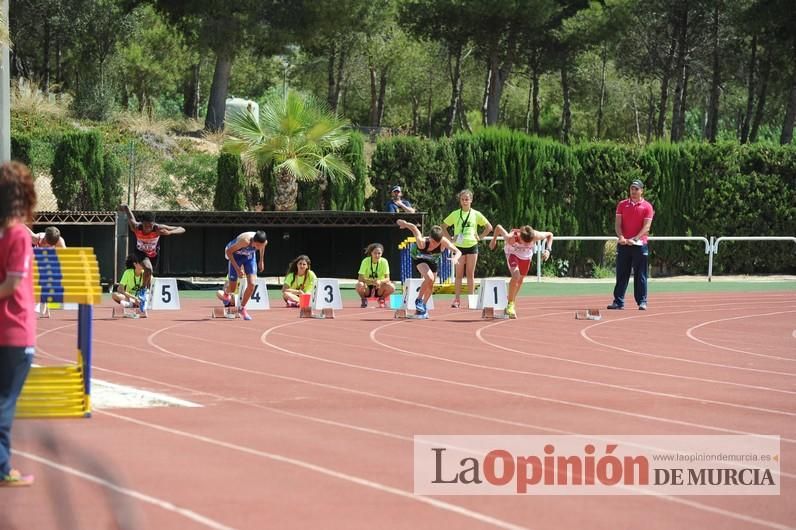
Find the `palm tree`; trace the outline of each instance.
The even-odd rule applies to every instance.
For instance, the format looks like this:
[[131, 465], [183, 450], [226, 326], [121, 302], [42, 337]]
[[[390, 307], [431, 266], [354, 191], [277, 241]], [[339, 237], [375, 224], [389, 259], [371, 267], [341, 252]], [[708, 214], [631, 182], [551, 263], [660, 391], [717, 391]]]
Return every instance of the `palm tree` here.
[[348, 143], [347, 123], [333, 115], [328, 108], [313, 97], [291, 90], [284, 96], [274, 94], [260, 108], [259, 118], [247, 111], [237, 112], [228, 118], [229, 136], [224, 145], [224, 151], [241, 155], [243, 159], [253, 162], [260, 168], [272, 166], [276, 178], [275, 209], [279, 211], [291, 211], [297, 208], [298, 181], [316, 181], [320, 184], [327, 178], [354, 178], [351, 169], [337, 154]]

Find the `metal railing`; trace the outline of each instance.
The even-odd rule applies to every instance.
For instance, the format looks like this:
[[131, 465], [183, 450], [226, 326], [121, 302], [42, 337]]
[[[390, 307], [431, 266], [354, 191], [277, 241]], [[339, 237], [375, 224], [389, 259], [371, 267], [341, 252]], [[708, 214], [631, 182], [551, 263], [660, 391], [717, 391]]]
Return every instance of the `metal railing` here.
[[796, 243], [796, 237], [786, 236], [721, 236], [717, 238], [713, 237], [710, 238], [711, 252], [709, 257], [708, 274], [708, 281], [711, 281], [713, 273], [713, 256], [718, 254], [718, 250], [720, 242], [725, 241], [789, 241]]
[[[785, 241], [796, 243], [796, 237], [790, 236], [724, 236], [707, 238], [699, 236], [648, 236], [649, 241], [699, 241], [703, 243], [705, 248], [704, 252], [708, 255], [708, 265], [707, 280], [712, 282], [713, 272], [714, 256], [718, 254], [719, 244], [723, 241], [758, 241], [762, 242]], [[553, 241], [615, 241], [619, 239], [615, 236], [555, 236]], [[534, 250], [536, 257], [536, 276], [537, 282], [541, 282], [542, 276], [542, 262], [541, 255], [545, 247], [545, 240], [535, 243]], [[489, 236], [483, 239], [488, 242], [494, 236]]]

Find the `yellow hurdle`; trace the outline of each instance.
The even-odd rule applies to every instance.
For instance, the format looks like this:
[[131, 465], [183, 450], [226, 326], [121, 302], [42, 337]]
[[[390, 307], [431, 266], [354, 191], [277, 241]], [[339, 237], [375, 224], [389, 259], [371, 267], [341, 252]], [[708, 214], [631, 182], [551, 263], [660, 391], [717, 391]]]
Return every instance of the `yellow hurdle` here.
[[89, 417], [91, 413], [90, 388], [90, 376], [92, 348], [93, 305], [101, 302], [101, 288], [98, 262], [92, 248], [73, 247], [69, 248], [34, 248], [34, 263], [33, 270], [35, 303], [51, 304], [78, 303], [78, 337], [77, 360], [74, 364], [32, 367], [17, 403], [16, 418], [46, 418]]

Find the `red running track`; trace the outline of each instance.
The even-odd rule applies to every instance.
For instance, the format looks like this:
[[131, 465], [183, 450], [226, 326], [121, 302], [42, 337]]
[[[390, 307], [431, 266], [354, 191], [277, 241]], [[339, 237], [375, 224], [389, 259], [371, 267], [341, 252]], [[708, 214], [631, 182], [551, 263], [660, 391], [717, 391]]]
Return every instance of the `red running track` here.
[[[110, 308], [96, 308], [94, 376], [98, 379], [164, 393], [199, 403], [203, 408], [98, 409], [90, 420], [16, 422], [14, 435], [15, 465], [38, 476], [34, 488], [0, 491], [4, 528], [187, 528], [296, 528], [512, 528], [559, 529], [791, 528], [795, 525], [796, 434], [796, 294], [787, 293], [657, 294], [649, 311], [610, 312], [600, 322], [574, 321], [573, 310], [602, 305], [605, 297], [527, 298], [519, 301], [517, 321], [481, 321], [477, 312], [439, 308], [428, 321], [394, 321], [390, 310], [346, 308], [333, 320], [298, 319], [295, 310], [278, 308], [254, 314], [254, 321], [209, 321], [211, 301], [185, 301], [181, 312], [160, 312], [145, 320], [109, 320]], [[718, 497], [584, 496], [413, 496], [412, 491], [412, 435], [421, 434], [737, 434], [780, 434], [782, 455], [781, 496]], [[53, 319], [39, 321], [38, 363], [47, 364], [74, 359], [75, 321], [71, 314], [57, 311]]]

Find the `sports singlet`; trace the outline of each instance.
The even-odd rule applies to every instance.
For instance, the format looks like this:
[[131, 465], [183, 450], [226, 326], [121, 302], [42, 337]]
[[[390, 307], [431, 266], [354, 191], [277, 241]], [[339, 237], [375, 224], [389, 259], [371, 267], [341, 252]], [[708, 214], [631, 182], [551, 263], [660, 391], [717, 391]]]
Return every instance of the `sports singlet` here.
[[157, 257], [160, 234], [158, 232], [158, 225], [153, 225], [152, 231], [148, 233], [144, 233], [140, 225], [139, 224], [134, 233], [136, 240], [136, 248], [145, 254], [149, 257]]
[[442, 248], [441, 244], [437, 244], [435, 248], [428, 250], [430, 245], [433, 240], [429, 237], [425, 237], [425, 245], [423, 249], [421, 249], [416, 246], [414, 247], [415, 253], [415, 258], [420, 259], [436, 259], [441, 254]]
[[504, 246], [504, 251], [506, 255], [514, 255], [518, 258], [524, 260], [528, 260], [532, 259], [534, 247], [534, 242], [526, 242], [521, 239], [519, 235], [515, 232], [509, 240], [505, 241]]

